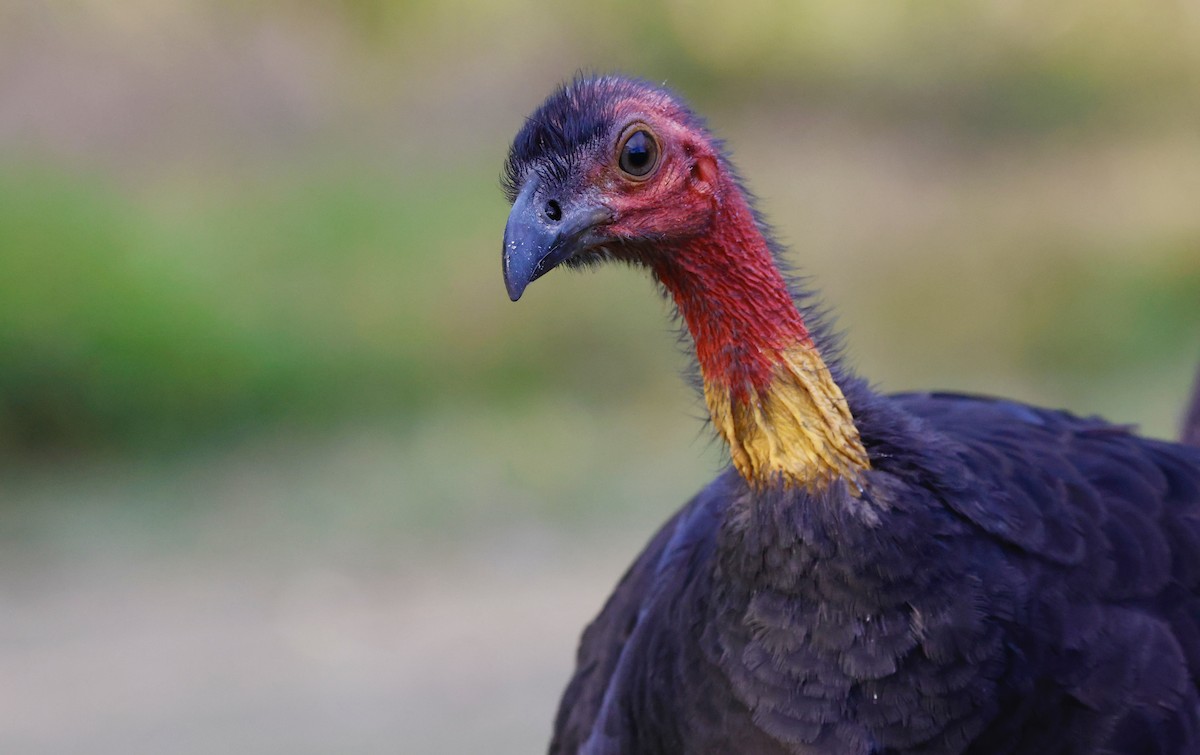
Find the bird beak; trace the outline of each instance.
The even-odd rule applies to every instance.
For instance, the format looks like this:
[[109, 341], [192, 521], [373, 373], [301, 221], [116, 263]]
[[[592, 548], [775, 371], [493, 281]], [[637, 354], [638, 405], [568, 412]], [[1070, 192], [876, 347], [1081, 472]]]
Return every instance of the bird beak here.
[[611, 212], [605, 207], [584, 202], [572, 202], [568, 207], [554, 200], [544, 200], [537, 196], [540, 182], [536, 176], [532, 176], [523, 187], [512, 207], [505, 229], [503, 255], [503, 269], [505, 284], [511, 300], [516, 302], [530, 283], [579, 252], [598, 245], [602, 241], [594, 230], [600, 225], [611, 220]]

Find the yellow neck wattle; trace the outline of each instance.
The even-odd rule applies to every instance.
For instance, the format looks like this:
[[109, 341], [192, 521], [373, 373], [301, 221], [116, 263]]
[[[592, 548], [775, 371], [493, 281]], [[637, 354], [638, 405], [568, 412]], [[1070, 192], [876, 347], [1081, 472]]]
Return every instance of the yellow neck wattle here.
[[818, 491], [840, 478], [849, 482], [852, 491], [858, 491], [861, 474], [870, 468], [870, 463], [844, 396], [814, 346], [798, 344], [778, 352], [769, 384], [761, 390], [750, 388], [746, 395], [735, 397], [729, 388], [715, 381], [705, 380], [705, 399], [715, 425], [730, 447], [733, 463], [744, 478], [757, 488], [779, 482]]

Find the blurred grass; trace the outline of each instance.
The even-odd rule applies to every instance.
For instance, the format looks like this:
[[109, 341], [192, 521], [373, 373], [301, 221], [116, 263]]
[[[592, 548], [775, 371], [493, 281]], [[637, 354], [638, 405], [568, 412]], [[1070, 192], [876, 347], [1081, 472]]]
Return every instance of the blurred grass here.
[[293, 176], [265, 187], [215, 188], [201, 198], [164, 206], [126, 195], [112, 182], [32, 168], [6, 171], [0, 186], [0, 223], [9, 252], [0, 261], [0, 436], [14, 449], [175, 446], [240, 427], [287, 420], [327, 423], [343, 416], [385, 410], [399, 415], [440, 411], [466, 396], [483, 405], [543, 393], [557, 373], [538, 364], [551, 359], [562, 367], [595, 348], [600, 332], [573, 334], [546, 322], [539, 333], [516, 337], [497, 330], [489, 315], [506, 304], [495, 274], [492, 229], [504, 220], [494, 181], [479, 184], [433, 178], [400, 183], [364, 166], [352, 173]]
[[[507, 311], [491, 257], [503, 216], [493, 185], [443, 177], [401, 183], [365, 167], [332, 175], [319, 172], [265, 186], [221, 189], [179, 205], [130, 197], [111, 182], [33, 168], [6, 171], [0, 181], [0, 223], [8, 252], [0, 260], [0, 436], [11, 451], [174, 448], [272, 423], [330, 424], [382, 411], [399, 416], [431, 415], [469, 402], [480, 407], [575, 393], [594, 404], [615, 405], [677, 389], [673, 373], [680, 363], [665, 332], [648, 286], [613, 277], [573, 294]], [[863, 270], [850, 302], [867, 308], [894, 342], [906, 332], [910, 347], [954, 337], [946, 318], [1000, 292], [1004, 301], [980, 338], [986, 361], [1084, 386], [1097, 374], [1131, 378], [1195, 344], [1200, 273], [1200, 234], [1134, 241], [1137, 249], [1093, 248], [1078, 238], [1037, 237], [1010, 241], [1016, 252], [982, 250], [964, 258], [926, 248], [920, 264], [905, 256], [878, 259], [876, 270]], [[547, 318], [544, 313], [565, 304], [579, 311]], [[943, 264], [937, 279], [922, 273], [920, 266]], [[890, 356], [899, 363], [910, 353], [899, 348]]]
[[[258, 3], [237, 9], [195, 1], [141, 16], [95, 3], [10, 12], [8, 60], [28, 62], [26, 74], [9, 74], [10, 109], [0, 126], [0, 418], [0, 446], [9, 454], [159, 452], [294, 427], [321, 428], [383, 414], [405, 424], [468, 404], [484, 408], [572, 395], [597, 407], [656, 400], [677, 390], [673, 374], [682, 364], [644, 287], [607, 272], [600, 282], [541, 284], [534, 301], [509, 309], [493, 261], [505, 211], [494, 182], [507, 138], [548, 86], [578, 67], [621, 68], [672, 81], [730, 138], [754, 187], [849, 327], [856, 360], [887, 386], [938, 385], [1018, 391], [1020, 397], [1111, 410], [1114, 385], [1151, 373], [1174, 384], [1196, 347], [1200, 229], [1182, 206], [1196, 182], [1170, 168], [1197, 165], [1200, 112], [1200, 19], [1182, 3], [1153, 12], [1133, 3], [868, 5], [755, 1], [752, 11], [711, 1], [699, 9], [672, 2], [577, 7], [552, 16], [527, 0], [473, 13], [465, 4], [363, 2], [340, 5]], [[92, 67], [107, 72], [109, 107], [93, 87], [72, 103]], [[50, 67], [29, 34], [71, 51]], [[1169, 433], [1165, 398], [1147, 421], [1153, 432]], [[154, 49], [161, 73], [118, 50]], [[1144, 172], [1120, 186], [1121, 160]]]

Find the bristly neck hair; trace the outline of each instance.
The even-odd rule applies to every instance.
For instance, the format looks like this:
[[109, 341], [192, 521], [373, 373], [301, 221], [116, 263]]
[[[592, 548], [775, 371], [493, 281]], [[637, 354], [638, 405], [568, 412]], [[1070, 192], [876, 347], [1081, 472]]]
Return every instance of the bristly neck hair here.
[[851, 396], [862, 389], [857, 380], [842, 368], [837, 340], [829, 331], [825, 314], [782, 258], [782, 248], [753, 205], [753, 198], [722, 154], [718, 203], [709, 232], [658, 251], [645, 261], [671, 298], [695, 345], [695, 355], [706, 405], [717, 431], [728, 444], [735, 467], [754, 488], [780, 484], [820, 491], [839, 479], [848, 482], [853, 495], [861, 489], [861, 475], [871, 466], [853, 414]]

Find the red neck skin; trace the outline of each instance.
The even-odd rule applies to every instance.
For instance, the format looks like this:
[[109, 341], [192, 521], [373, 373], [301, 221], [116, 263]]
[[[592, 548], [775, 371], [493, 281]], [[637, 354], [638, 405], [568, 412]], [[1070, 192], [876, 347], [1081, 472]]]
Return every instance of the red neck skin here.
[[870, 462], [845, 398], [814, 344], [754, 215], [736, 183], [730, 180], [717, 185], [715, 213], [704, 232], [663, 250], [647, 261], [676, 303], [693, 337], [704, 380], [705, 401], [716, 429], [729, 445], [732, 463], [750, 486], [761, 489], [779, 484], [821, 490], [842, 479], [858, 490]]
[[738, 187], [726, 181], [709, 232], [685, 242], [650, 262], [655, 275], [672, 296], [695, 342], [696, 355], [706, 383], [717, 383], [728, 389], [735, 400], [746, 401], [752, 389], [759, 392], [768, 389], [780, 351], [797, 345], [812, 346], [812, 340], [748, 204]]

